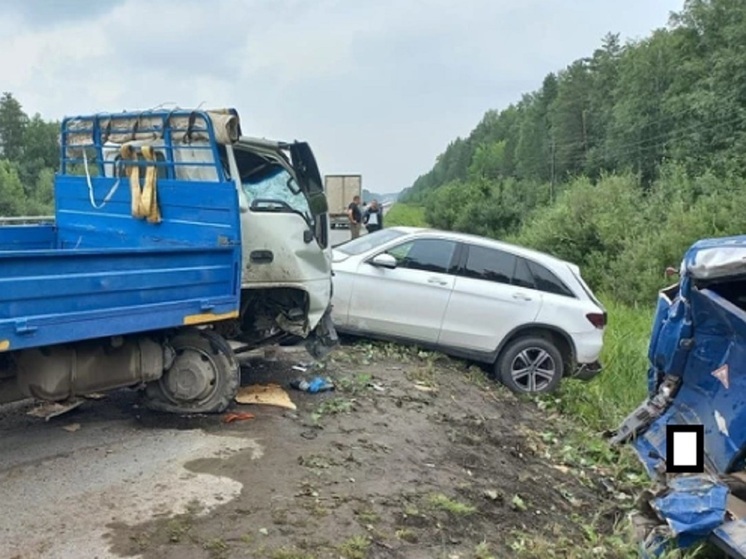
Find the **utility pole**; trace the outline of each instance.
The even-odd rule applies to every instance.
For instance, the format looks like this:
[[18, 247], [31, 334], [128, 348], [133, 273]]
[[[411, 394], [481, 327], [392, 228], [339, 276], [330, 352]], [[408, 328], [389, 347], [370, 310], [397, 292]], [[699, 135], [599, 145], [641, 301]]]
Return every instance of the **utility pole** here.
[[550, 140], [550, 204], [554, 201], [555, 175], [555, 143], [553, 135]]

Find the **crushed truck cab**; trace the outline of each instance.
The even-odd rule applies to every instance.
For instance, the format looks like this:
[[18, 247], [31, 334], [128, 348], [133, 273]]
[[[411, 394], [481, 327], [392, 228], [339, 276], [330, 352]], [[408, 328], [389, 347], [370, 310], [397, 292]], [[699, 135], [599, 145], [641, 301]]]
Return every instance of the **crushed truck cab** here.
[[331, 261], [328, 243], [328, 214], [321, 178], [310, 147], [302, 142], [286, 143], [243, 137], [236, 110], [194, 111], [177, 109], [79, 116], [64, 119], [60, 129], [61, 161], [55, 180], [55, 214], [53, 222], [0, 226], [0, 403], [31, 397], [58, 402], [91, 392], [142, 385], [149, 405], [160, 410], [191, 413], [223, 411], [233, 399], [240, 380], [235, 352], [289, 339], [305, 339], [309, 352], [318, 357], [337, 345], [337, 337], [331, 322]]
[[[660, 292], [649, 346], [648, 399], [623, 422], [613, 436], [612, 444], [630, 442], [657, 486], [650, 496], [649, 520], [666, 523], [649, 531], [643, 546], [648, 556], [657, 556], [666, 540], [675, 539], [676, 546], [685, 547], [708, 538], [733, 557], [746, 557], [746, 346], [746, 236], [698, 241], [686, 253], [679, 271], [680, 282]], [[666, 427], [670, 425], [700, 425], [704, 434], [704, 473], [673, 473], [665, 471], [669, 443]]]

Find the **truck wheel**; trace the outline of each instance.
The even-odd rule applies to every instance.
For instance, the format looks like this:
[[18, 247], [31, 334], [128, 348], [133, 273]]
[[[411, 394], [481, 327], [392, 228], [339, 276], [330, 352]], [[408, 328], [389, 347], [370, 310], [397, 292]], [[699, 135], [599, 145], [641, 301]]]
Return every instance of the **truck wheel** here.
[[189, 329], [178, 333], [167, 342], [174, 352], [173, 361], [159, 380], [149, 383], [146, 387], [145, 394], [147, 406], [155, 410], [184, 414], [207, 413], [220, 413], [230, 405], [238, 390], [240, 383], [240, 366], [229, 344], [222, 337], [210, 330]]
[[564, 366], [561, 353], [552, 343], [542, 338], [534, 337], [523, 337], [515, 340], [508, 344], [501, 353], [495, 365], [495, 376], [513, 392], [520, 393], [536, 394], [553, 392], [557, 389], [564, 374]]

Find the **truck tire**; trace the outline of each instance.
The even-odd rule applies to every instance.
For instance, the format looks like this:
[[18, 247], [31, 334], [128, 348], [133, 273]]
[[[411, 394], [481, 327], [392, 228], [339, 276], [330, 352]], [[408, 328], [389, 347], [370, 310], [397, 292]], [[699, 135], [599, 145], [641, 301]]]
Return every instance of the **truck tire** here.
[[145, 392], [146, 405], [152, 410], [183, 414], [219, 413], [227, 409], [235, 397], [240, 385], [240, 366], [232, 349], [225, 339], [211, 330], [190, 328], [179, 331], [166, 343], [174, 352], [174, 358], [159, 380], [147, 384]]

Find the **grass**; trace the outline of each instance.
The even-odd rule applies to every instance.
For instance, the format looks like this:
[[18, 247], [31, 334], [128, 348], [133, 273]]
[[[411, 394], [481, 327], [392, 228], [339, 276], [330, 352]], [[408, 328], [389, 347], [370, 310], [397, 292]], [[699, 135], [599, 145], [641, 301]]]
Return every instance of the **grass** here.
[[442, 494], [435, 494], [430, 497], [429, 501], [432, 506], [453, 515], [463, 516], [472, 514], [476, 512], [476, 507], [456, 501]]
[[590, 382], [568, 380], [564, 382], [557, 396], [552, 398], [549, 403], [580, 421], [583, 425], [595, 430], [603, 430], [613, 428], [633, 409], [645, 399], [647, 387], [647, 352], [653, 317], [653, 306], [635, 308], [621, 305], [605, 299], [604, 303], [609, 314], [609, 323], [605, 333], [602, 360], [605, 369]]
[[405, 226], [428, 227], [425, 218], [425, 212], [424, 207], [410, 204], [396, 202], [386, 214], [384, 221], [385, 226]]

